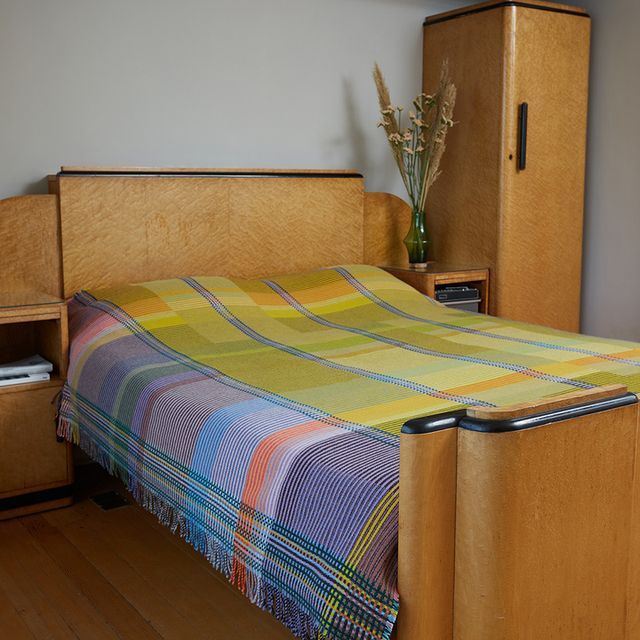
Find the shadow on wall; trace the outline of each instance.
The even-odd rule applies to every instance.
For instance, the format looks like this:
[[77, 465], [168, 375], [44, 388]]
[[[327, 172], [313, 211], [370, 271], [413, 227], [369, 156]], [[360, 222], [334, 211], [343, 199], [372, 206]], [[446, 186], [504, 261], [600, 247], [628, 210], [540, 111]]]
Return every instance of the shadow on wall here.
[[[359, 109], [356, 100], [353, 80], [343, 77], [342, 84], [345, 119], [345, 129], [342, 135], [328, 140], [326, 146], [332, 153], [339, 151], [338, 155], [345, 154], [346, 160], [345, 168], [353, 168], [363, 173], [366, 179], [368, 175], [376, 174], [376, 181], [380, 184], [392, 184], [397, 177], [395, 164], [387, 162], [386, 143], [383, 133], [378, 132], [380, 139], [376, 143], [386, 152], [382, 156], [378, 153], [370, 153], [370, 130], [375, 130], [375, 122], [363, 121], [362, 114], [367, 110]], [[382, 158], [383, 162], [375, 161]]]
[[20, 195], [33, 195], [48, 194], [48, 179], [49, 178], [45, 177], [38, 180], [27, 183], [22, 190]]

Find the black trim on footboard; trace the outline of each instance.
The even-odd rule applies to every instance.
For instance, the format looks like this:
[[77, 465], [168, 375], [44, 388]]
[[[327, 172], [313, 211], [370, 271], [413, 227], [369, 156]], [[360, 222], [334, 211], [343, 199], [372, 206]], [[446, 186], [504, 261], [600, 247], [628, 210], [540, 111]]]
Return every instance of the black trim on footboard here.
[[488, 433], [501, 433], [518, 431], [542, 426], [634, 404], [639, 402], [638, 397], [631, 392], [620, 396], [574, 406], [550, 410], [545, 412], [508, 420], [485, 420], [468, 417], [464, 410], [413, 419], [404, 424], [401, 431], [404, 434], [426, 434], [448, 428], [458, 427], [472, 431]]
[[406, 422], [403, 426], [401, 432], [404, 434], [422, 434], [431, 433], [445, 429], [457, 427], [462, 419], [466, 417], [466, 410], [462, 409], [456, 411], [412, 419]]

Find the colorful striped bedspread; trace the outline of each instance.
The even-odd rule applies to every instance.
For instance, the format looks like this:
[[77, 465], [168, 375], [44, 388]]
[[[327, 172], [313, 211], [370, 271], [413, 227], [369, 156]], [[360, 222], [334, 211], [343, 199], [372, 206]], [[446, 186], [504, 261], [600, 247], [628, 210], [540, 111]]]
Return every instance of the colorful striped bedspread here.
[[197, 548], [253, 602], [272, 613], [301, 638], [389, 639], [399, 606], [396, 582], [399, 431], [407, 419], [471, 405], [502, 405], [618, 382], [640, 393], [640, 345], [575, 335], [444, 308], [376, 267], [346, 266], [301, 275], [249, 281], [212, 277], [174, 279], [77, 294], [70, 304], [71, 347], [69, 376], [62, 398], [59, 433], [79, 444], [109, 470], [123, 478], [137, 499]]

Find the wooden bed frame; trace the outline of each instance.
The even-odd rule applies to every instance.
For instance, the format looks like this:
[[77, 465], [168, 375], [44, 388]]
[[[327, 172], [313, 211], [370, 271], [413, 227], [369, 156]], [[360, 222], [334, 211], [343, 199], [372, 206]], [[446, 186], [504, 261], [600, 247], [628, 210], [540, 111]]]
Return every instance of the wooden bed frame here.
[[[630, 640], [640, 638], [640, 485], [637, 462], [640, 415], [637, 397], [618, 385], [503, 409], [478, 409], [409, 421], [401, 434], [399, 559], [400, 613], [395, 633], [400, 640]], [[67, 167], [50, 179], [50, 195], [18, 197], [0, 201], [0, 260], [5, 288], [67, 296], [80, 289], [183, 275], [216, 274], [246, 277], [291, 272], [340, 263], [390, 264], [403, 260], [402, 237], [408, 224], [409, 207], [390, 194], [365, 193], [363, 177], [352, 171], [300, 171]]]

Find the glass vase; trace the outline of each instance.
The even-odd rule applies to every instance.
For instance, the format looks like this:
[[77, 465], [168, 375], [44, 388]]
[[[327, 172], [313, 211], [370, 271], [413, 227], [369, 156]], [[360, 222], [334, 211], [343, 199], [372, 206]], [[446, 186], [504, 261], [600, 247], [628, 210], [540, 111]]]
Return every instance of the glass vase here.
[[405, 238], [404, 243], [408, 253], [408, 260], [411, 266], [415, 268], [419, 268], [426, 267], [428, 260], [428, 247], [430, 243], [428, 232], [426, 226], [426, 215], [424, 211], [413, 209], [411, 219], [411, 225]]

